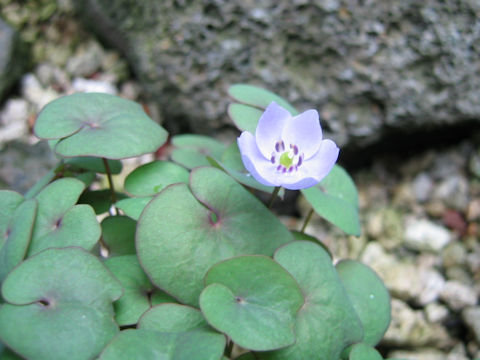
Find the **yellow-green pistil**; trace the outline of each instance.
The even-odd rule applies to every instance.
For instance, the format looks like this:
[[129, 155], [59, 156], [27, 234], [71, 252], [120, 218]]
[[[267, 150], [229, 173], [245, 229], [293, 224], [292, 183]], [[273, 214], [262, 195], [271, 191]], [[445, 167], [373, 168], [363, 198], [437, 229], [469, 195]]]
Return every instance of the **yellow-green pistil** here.
[[303, 152], [301, 155], [297, 146], [291, 143], [288, 151], [286, 151], [284, 142], [281, 140], [275, 144], [275, 150], [272, 154], [271, 159], [270, 158], [272, 164], [278, 164], [277, 171], [284, 172], [291, 172], [294, 170], [298, 170], [298, 167], [302, 164], [303, 158]]
[[280, 164], [284, 166], [287, 170], [293, 165], [293, 161], [294, 155], [292, 150], [285, 152], [280, 156], [280, 161], [279, 159]]

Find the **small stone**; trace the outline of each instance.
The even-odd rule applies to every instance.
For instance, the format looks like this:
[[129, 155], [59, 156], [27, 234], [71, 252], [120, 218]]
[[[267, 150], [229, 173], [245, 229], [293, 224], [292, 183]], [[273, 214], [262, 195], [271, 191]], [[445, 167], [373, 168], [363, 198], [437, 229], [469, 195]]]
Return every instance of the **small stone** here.
[[454, 174], [449, 176], [442, 182], [436, 187], [433, 193], [433, 198], [443, 201], [446, 205], [455, 209], [462, 211], [468, 206], [469, 200], [469, 187], [468, 182], [464, 176], [458, 174]]
[[0, 148], [5, 143], [11, 140], [22, 137], [28, 133], [28, 124], [27, 120], [29, 115], [28, 108], [28, 102], [22, 99], [9, 99], [0, 113]]
[[428, 200], [434, 187], [434, 183], [430, 176], [427, 173], [423, 172], [416, 176], [412, 183], [413, 192], [418, 202], [424, 202]]
[[447, 281], [439, 297], [453, 310], [458, 311], [464, 308], [464, 307], [476, 305], [477, 301], [477, 295], [474, 289], [457, 281]]
[[427, 320], [431, 323], [440, 323], [446, 319], [449, 313], [448, 308], [436, 302], [432, 302], [427, 304], [424, 310]]
[[57, 92], [50, 88], [43, 88], [35, 75], [31, 73], [27, 73], [29, 74], [24, 75], [21, 82], [21, 90], [23, 97], [33, 104], [34, 107], [33, 111], [37, 113], [41, 109], [48, 103], [56, 99], [60, 96]]
[[80, 78], [75, 78], [72, 83], [73, 89], [78, 92], [97, 92], [110, 94], [115, 95], [117, 94], [117, 90], [115, 86], [108, 82], [88, 79]]
[[461, 242], [455, 241], [450, 243], [444, 248], [442, 250], [441, 254], [443, 266], [447, 268], [458, 265], [464, 265], [467, 260], [467, 251], [464, 245]]
[[66, 65], [66, 70], [74, 77], [82, 77], [89, 76], [93, 74], [98, 71], [102, 64], [102, 59], [104, 56], [104, 52], [102, 48], [97, 43], [92, 41], [87, 44], [87, 45], [79, 47], [75, 54], [69, 59]]
[[451, 209], [449, 209], [443, 214], [442, 219], [443, 222], [446, 226], [455, 231], [461, 236], [464, 236], [467, 232], [467, 223], [463, 217], [458, 211]]
[[466, 216], [468, 221], [475, 221], [480, 220], [480, 198], [476, 198], [471, 201], [470, 202], [467, 208]]
[[416, 299], [418, 304], [423, 305], [427, 304], [438, 299], [440, 295], [444, 288], [446, 282], [442, 275], [438, 272], [432, 269], [421, 269], [418, 273], [419, 275], [421, 287], [420, 293], [417, 295]]
[[388, 354], [388, 358], [396, 359], [409, 360], [448, 360], [445, 354], [439, 350], [430, 348], [425, 349], [421, 349], [409, 351], [407, 350], [397, 350], [393, 351]]
[[403, 227], [401, 215], [393, 209], [383, 207], [369, 216], [366, 228], [367, 234], [372, 238], [377, 239], [385, 249], [390, 250], [400, 245], [403, 240]]
[[405, 246], [411, 249], [422, 251], [432, 251], [437, 253], [452, 240], [451, 234], [447, 229], [428, 220], [422, 219], [409, 218], [406, 222], [405, 239]]
[[480, 344], [480, 309], [479, 305], [474, 307], [468, 307], [463, 310], [461, 314], [463, 321], [467, 327], [468, 327], [475, 337], [476, 341]]
[[448, 280], [456, 281], [463, 284], [467, 286], [471, 286], [472, 284], [472, 279], [470, 275], [467, 270], [463, 267], [457, 266], [453, 266], [446, 269], [446, 276]]
[[452, 341], [449, 337], [445, 329], [442, 325], [435, 323], [427, 323], [423, 311], [416, 311], [412, 309], [405, 303], [397, 299], [393, 298], [391, 303], [392, 307], [392, 321], [382, 341], [386, 346], [402, 346], [419, 347], [431, 345], [441, 347], [450, 345]]

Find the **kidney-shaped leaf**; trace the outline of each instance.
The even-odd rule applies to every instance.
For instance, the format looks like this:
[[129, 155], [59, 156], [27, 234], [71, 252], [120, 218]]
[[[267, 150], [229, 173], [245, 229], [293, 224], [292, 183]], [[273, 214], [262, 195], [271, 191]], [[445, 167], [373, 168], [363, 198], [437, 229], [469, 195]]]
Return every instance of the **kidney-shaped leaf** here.
[[198, 305], [198, 297], [203, 287], [203, 278], [207, 270], [217, 262], [234, 256], [250, 254], [272, 255], [277, 247], [292, 240], [292, 235], [270, 211], [257, 199], [233, 179], [218, 169], [203, 166], [192, 171], [190, 179], [190, 188], [185, 184], [175, 184], [168, 187], [155, 197], [144, 210], [137, 225], [136, 242], [140, 263], [154, 284], [184, 303], [194, 306]]
[[189, 176], [189, 172], [183, 167], [174, 163], [166, 161], [156, 161], [142, 165], [137, 168], [128, 175], [125, 180], [125, 190], [131, 195], [140, 197], [153, 196], [167, 186], [174, 183], [188, 183]]
[[29, 359], [90, 359], [97, 355], [118, 331], [118, 327], [113, 320], [113, 309], [111, 303], [122, 295], [121, 285], [96, 257], [79, 248], [48, 249], [24, 261], [7, 276], [2, 287], [2, 295], [9, 304], [4, 304], [0, 309], [0, 340], [17, 353]]
[[125, 216], [109, 216], [104, 218], [101, 224], [102, 232], [102, 239], [103, 243], [107, 248], [109, 256], [116, 256], [121, 255], [136, 254], [135, 243], [135, 238], [136, 222], [129, 217]]
[[174, 147], [171, 154], [172, 160], [184, 166], [189, 169], [192, 169], [196, 167], [209, 165], [206, 156], [216, 157], [220, 157], [225, 148], [225, 145], [218, 141], [210, 137], [192, 134], [176, 135], [172, 139], [172, 144]]
[[79, 180], [71, 178], [64, 178], [55, 181], [43, 189], [36, 197], [38, 204], [37, 218], [34, 226], [32, 240], [29, 251], [30, 256], [44, 249], [52, 247], [80, 246], [88, 250], [92, 249], [100, 237], [101, 231], [94, 212], [92, 208], [88, 205], [74, 205], [77, 201], [84, 188], [84, 184]]
[[138, 324], [138, 328], [163, 332], [179, 332], [188, 331], [196, 329], [209, 328], [208, 324], [202, 314], [199, 310], [189, 306], [171, 303], [165, 303], [153, 307], [142, 316]]
[[383, 358], [377, 350], [371, 346], [364, 343], [358, 343], [353, 345], [348, 349], [349, 351], [348, 360], [383, 360]]
[[259, 359], [292, 360], [315, 359], [338, 359], [343, 349], [349, 345], [362, 339], [363, 331], [361, 323], [352, 305], [328, 254], [321, 246], [309, 241], [296, 241], [279, 248], [273, 258], [288, 271], [298, 282], [305, 298], [305, 303], [296, 315], [295, 331], [297, 339], [295, 344], [286, 348], [270, 352], [256, 354]]
[[7, 227], [6, 232], [5, 241], [1, 247], [0, 245], [0, 285], [8, 273], [23, 260], [27, 252], [30, 241], [37, 208], [37, 202], [33, 199], [27, 200], [17, 207]]
[[358, 194], [354, 182], [345, 170], [336, 164], [330, 173], [317, 185], [306, 189], [300, 190], [306, 199], [312, 206], [316, 213], [341, 229], [348, 234], [355, 235], [360, 235], [361, 232], [358, 211]]
[[124, 293], [122, 297], [114, 303], [116, 318], [117, 323], [122, 326], [127, 325], [132, 325], [137, 323], [140, 317], [144, 313], [154, 305], [164, 302], [171, 302], [175, 300], [159, 290], [154, 288], [141, 268], [135, 255], [127, 255], [108, 258], [105, 262], [105, 264], [121, 283], [124, 289]]
[[13, 215], [16, 208], [24, 201], [24, 197], [20, 194], [14, 191], [8, 190], [0, 190], [0, 246], [4, 243], [5, 239], [5, 235], [10, 219]]
[[142, 212], [146, 206], [154, 197], [135, 197], [133, 198], [127, 198], [120, 200], [116, 203], [116, 207], [121, 210], [129, 217], [135, 220], [139, 219]]
[[391, 313], [390, 298], [388, 291], [379, 276], [369, 267], [359, 262], [352, 260], [342, 260], [336, 266], [338, 272], [353, 305], [363, 325], [365, 332], [363, 342], [371, 346], [375, 346], [381, 339], [389, 326]]
[[292, 116], [298, 115], [298, 111], [287, 101], [278, 95], [270, 91], [253, 85], [245, 84], [236, 84], [231, 86], [228, 90], [229, 95], [234, 99], [242, 103], [255, 107], [259, 108], [264, 109], [273, 101], [277, 102], [277, 104], [288, 110]]
[[139, 104], [113, 95], [98, 93], [77, 93], [56, 99], [45, 106], [40, 113], [35, 124], [34, 130], [37, 136], [44, 139], [61, 139], [54, 146], [55, 152], [65, 157], [84, 156], [92, 156], [113, 159], [119, 159], [137, 156], [157, 150], [167, 139], [167, 132], [160, 126], [150, 119]]
[[292, 344], [295, 340], [295, 335], [293, 331], [295, 320], [295, 315], [304, 302], [303, 296], [298, 284], [288, 272], [269, 257], [252, 255], [238, 257], [226, 260], [215, 265], [208, 272], [205, 278], [206, 287], [200, 295], [200, 307], [208, 322], [218, 330], [227, 334], [233, 342], [247, 349], [263, 351], [281, 348]]
[[100, 355], [99, 360], [126, 360], [131, 359], [154, 360], [220, 360], [223, 354], [225, 346], [225, 337], [220, 334], [205, 330], [199, 330], [175, 333], [165, 333], [149, 330], [142, 329], [132, 330], [121, 331], [108, 346], [104, 350]]

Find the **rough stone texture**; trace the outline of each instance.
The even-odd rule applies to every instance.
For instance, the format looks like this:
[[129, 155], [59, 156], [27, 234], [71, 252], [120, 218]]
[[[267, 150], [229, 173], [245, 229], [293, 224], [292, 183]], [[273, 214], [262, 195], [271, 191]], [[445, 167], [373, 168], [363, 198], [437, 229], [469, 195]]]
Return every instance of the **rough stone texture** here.
[[340, 145], [347, 143], [363, 144], [374, 142], [386, 132], [401, 129], [405, 131], [480, 119], [480, 4], [477, 0], [377, 1], [332, 0], [328, 1], [283, 0], [247, 1], [212, 0], [191, 1], [185, 0], [75, 0], [77, 7], [87, 21], [99, 34], [124, 52], [148, 92], [158, 102], [168, 123], [178, 126], [189, 124], [189, 131], [208, 132], [226, 121], [225, 111], [227, 103], [226, 88], [235, 82], [247, 82], [264, 86], [286, 97], [302, 110], [313, 107], [321, 109], [325, 125]]
[[17, 32], [7, 24], [0, 18], [0, 102], [8, 90], [19, 77], [21, 74], [25, 64], [25, 55], [22, 51]]

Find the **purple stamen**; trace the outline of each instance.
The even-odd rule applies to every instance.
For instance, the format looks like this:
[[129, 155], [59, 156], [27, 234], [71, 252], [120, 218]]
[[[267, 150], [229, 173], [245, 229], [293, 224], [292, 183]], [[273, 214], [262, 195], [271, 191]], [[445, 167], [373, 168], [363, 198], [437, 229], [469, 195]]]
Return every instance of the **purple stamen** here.
[[282, 172], [285, 173], [286, 173], [286, 169], [287, 168], [283, 167]]
[[303, 159], [303, 154], [300, 156], [299, 156], [297, 164], [297, 167], [301, 166]]
[[282, 167], [282, 165], [278, 165], [277, 167], [277, 171], [280, 171]]
[[290, 167], [288, 171], [291, 173], [293, 171], [293, 167]]
[[298, 147], [295, 145], [294, 144], [292, 148], [293, 148], [294, 155], [297, 155], [298, 153]]
[[273, 165], [275, 162], [275, 156], [273, 153], [270, 160]]

